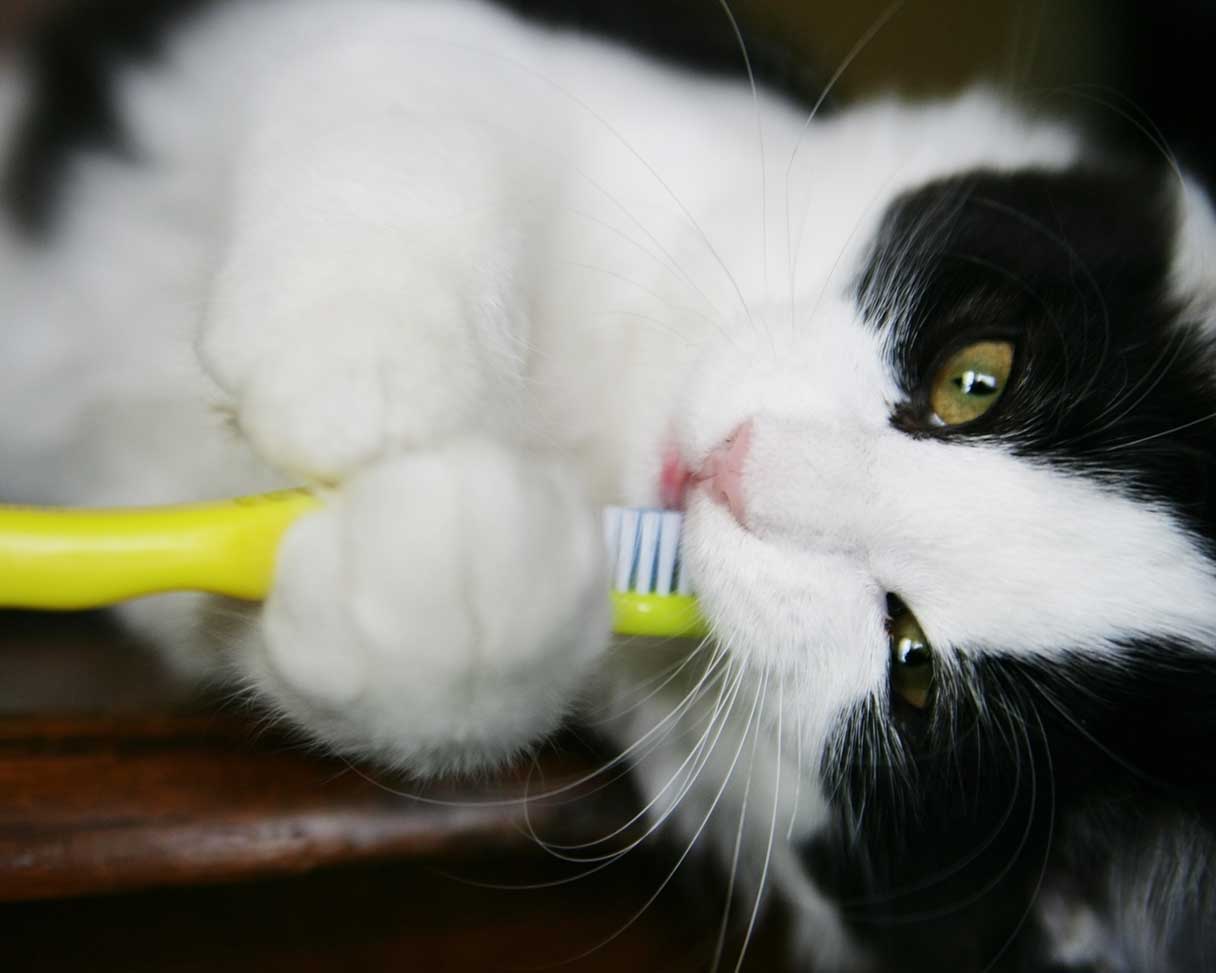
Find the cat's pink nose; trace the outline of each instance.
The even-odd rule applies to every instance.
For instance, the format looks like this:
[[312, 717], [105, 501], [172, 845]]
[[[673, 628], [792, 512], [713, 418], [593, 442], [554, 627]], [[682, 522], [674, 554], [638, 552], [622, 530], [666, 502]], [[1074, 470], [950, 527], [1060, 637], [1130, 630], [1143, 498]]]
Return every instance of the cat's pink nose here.
[[731, 435], [709, 455], [701, 467], [692, 477], [694, 483], [706, 489], [712, 499], [725, 505], [740, 524], [745, 524], [745, 499], [742, 478], [742, 472], [750, 447], [752, 424], [750, 420], [737, 427]]

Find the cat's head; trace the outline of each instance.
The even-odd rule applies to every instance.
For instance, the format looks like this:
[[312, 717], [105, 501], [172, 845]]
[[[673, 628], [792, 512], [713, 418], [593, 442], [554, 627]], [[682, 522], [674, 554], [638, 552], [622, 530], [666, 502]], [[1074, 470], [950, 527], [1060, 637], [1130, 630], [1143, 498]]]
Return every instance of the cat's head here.
[[1069, 778], [1069, 800], [1085, 801], [1116, 778], [1121, 796], [1206, 786], [1216, 764], [1194, 756], [1186, 737], [1212, 723], [1199, 709], [1216, 707], [1216, 428], [1216, 223], [1205, 195], [1170, 165], [1121, 165], [1010, 119], [1003, 130], [976, 100], [954, 110], [954, 134], [984, 129], [981, 148], [925, 150], [926, 132], [882, 145], [887, 176], [839, 189], [855, 209], [817, 258], [826, 268], [795, 306], [734, 330], [701, 363], [684, 409], [689, 468], [729, 456], [731, 467], [688, 494], [688, 553], [701, 597], [723, 644], [776, 687], [804, 733], [804, 764], [818, 771], [848, 826], [870, 840], [874, 869], [896, 876], [956, 837], [960, 855], [987, 842], [997, 864], [1042, 865], [1042, 854], [1015, 854], [1010, 844], [1066, 800], [1057, 779]]

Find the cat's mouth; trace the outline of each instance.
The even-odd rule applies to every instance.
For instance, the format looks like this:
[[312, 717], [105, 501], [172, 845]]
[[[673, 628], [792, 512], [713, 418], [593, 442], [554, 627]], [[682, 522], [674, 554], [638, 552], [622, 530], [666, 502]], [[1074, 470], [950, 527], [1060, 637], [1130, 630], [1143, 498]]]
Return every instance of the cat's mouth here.
[[662, 508], [682, 511], [685, 507], [686, 496], [691, 481], [692, 471], [685, 462], [677, 446], [670, 445], [664, 451], [659, 480], [659, 498]]
[[677, 447], [671, 447], [665, 452], [660, 475], [659, 493], [662, 506], [669, 509], [684, 510], [689, 490], [698, 487], [703, 488], [712, 500], [726, 507], [741, 526], [746, 526], [746, 513], [743, 471], [751, 445], [752, 425], [750, 420], [741, 424], [694, 469], [686, 463]]

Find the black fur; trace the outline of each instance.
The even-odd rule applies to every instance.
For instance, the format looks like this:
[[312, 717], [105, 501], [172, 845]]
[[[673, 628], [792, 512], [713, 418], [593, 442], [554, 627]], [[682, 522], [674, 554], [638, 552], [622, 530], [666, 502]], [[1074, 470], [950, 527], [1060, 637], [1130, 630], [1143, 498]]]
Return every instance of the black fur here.
[[[1164, 502], [1203, 539], [1216, 537], [1216, 391], [1209, 380], [1212, 358], [1208, 340], [1166, 292], [1177, 221], [1172, 178], [1163, 170], [1120, 171], [1084, 168], [1062, 172], [974, 173], [938, 182], [907, 194], [891, 206], [859, 288], [863, 309], [872, 323], [889, 334], [891, 352], [907, 398], [894, 422], [909, 433], [961, 441], [996, 438], [1017, 452], [1104, 481], [1125, 492]], [[997, 405], [981, 418], [958, 429], [933, 425], [927, 416], [926, 389], [941, 355], [983, 335], [1005, 335], [1017, 343], [1014, 380]]]
[[87, 0], [68, 6], [42, 24], [28, 41], [24, 52], [31, 83], [30, 101], [10, 157], [4, 163], [0, 200], [22, 229], [36, 236], [46, 232], [50, 225], [67, 163], [75, 152], [85, 149], [128, 154], [130, 150], [114, 106], [110, 80], [115, 65], [154, 57], [166, 27], [215, 0]]
[[[1105, 960], [1133, 953], [1132, 937], [1141, 934], [1122, 912], [1133, 904], [1111, 900], [1112, 892], [1141, 882], [1152, 884], [1158, 847], [1183, 834], [1200, 874], [1210, 875], [1216, 844], [1216, 752], [1208, 743], [1216, 732], [1216, 659], [1194, 647], [1132, 644], [1118, 661], [1077, 654], [1064, 662], [1027, 661], [979, 653], [959, 661], [963, 671], [939, 684], [932, 717], [912, 721], [870, 706], [856, 713], [835, 748], [841, 759], [831, 765], [824, 783], [843, 809], [835, 829], [805, 848], [805, 859], [816, 880], [841, 904], [846, 920], [862, 940], [876, 947], [892, 970], [1035, 971], [1050, 969], [1033, 904], [1047, 890], [1111, 918]], [[1155, 904], [1161, 915], [1141, 917], [1164, 935], [1166, 949], [1151, 970], [1189, 970], [1188, 956], [1216, 956], [1216, 935], [1209, 927], [1212, 893], [1187, 897], [1163, 888]], [[1160, 923], [1167, 909], [1176, 913], [1173, 927]]]
[[[975, 647], [939, 664], [937, 687], [927, 713], [900, 702], [858, 708], [831, 748], [824, 782], [839, 811], [835, 827], [805, 849], [805, 862], [863, 942], [872, 943], [891, 970], [1039, 971], [1074, 969], [1051, 964], [1049, 933], [1035, 903], [1090, 909], [1104, 925], [1099, 952], [1075, 970], [1178, 971], [1212, 968], [1216, 939], [1208, 924], [1216, 901], [1194, 881], [1182, 881], [1172, 854], [1186, 853], [1195, 875], [1211, 877], [1216, 854], [1216, 660], [1209, 647], [1142, 639], [1105, 658], [1064, 646], [1055, 661], [1019, 659]], [[1166, 288], [1177, 218], [1169, 183], [1160, 173], [1083, 169], [1064, 172], [972, 173], [915, 190], [891, 205], [858, 286], [859, 301], [872, 325], [884, 333], [907, 398], [891, 421], [910, 435], [944, 437], [960, 443], [997, 440], [1021, 454], [1167, 506], [1210, 550], [1215, 536], [1212, 439], [1216, 397], [1209, 380], [1211, 351]], [[963, 427], [945, 428], [928, 421], [925, 387], [938, 361], [960, 344], [991, 334], [1011, 338], [1018, 347], [1011, 385], [989, 413]]]

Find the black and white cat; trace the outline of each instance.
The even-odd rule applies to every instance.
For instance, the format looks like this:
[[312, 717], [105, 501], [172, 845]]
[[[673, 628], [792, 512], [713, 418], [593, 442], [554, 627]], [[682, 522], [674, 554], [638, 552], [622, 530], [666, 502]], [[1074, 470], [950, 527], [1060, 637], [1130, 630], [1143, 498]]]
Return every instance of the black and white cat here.
[[[986, 91], [931, 105], [880, 101], [807, 123], [808, 108], [735, 79], [701, 74], [471, 0], [233, 0], [192, 4], [153, 60], [114, 60], [105, 91], [79, 90], [120, 141], [102, 145], [95, 126], [64, 137], [47, 113], [67, 84], [36, 59], [3, 67], [0, 118], [9, 140], [11, 209], [0, 243], [0, 495], [9, 500], [101, 504], [190, 501], [305, 481], [323, 487], [329, 503], [287, 535], [272, 596], [259, 613], [185, 594], [132, 604], [124, 612], [187, 668], [228, 670], [315, 739], [423, 776], [495, 764], [539, 740], [586, 699], [608, 707], [657, 818], [721, 853], [745, 916], [762, 888], [791, 908], [799, 954], [818, 969], [1196, 971], [1216, 965], [1212, 732], [1216, 729], [1216, 221], [1203, 191], [1170, 166], [1120, 165], [1094, 154], [1070, 127], [1032, 119]], [[687, 559], [716, 638], [672, 670], [688, 647], [609, 646], [599, 506], [685, 502]], [[735, 462], [721, 491], [686, 485], [723, 448]]]

